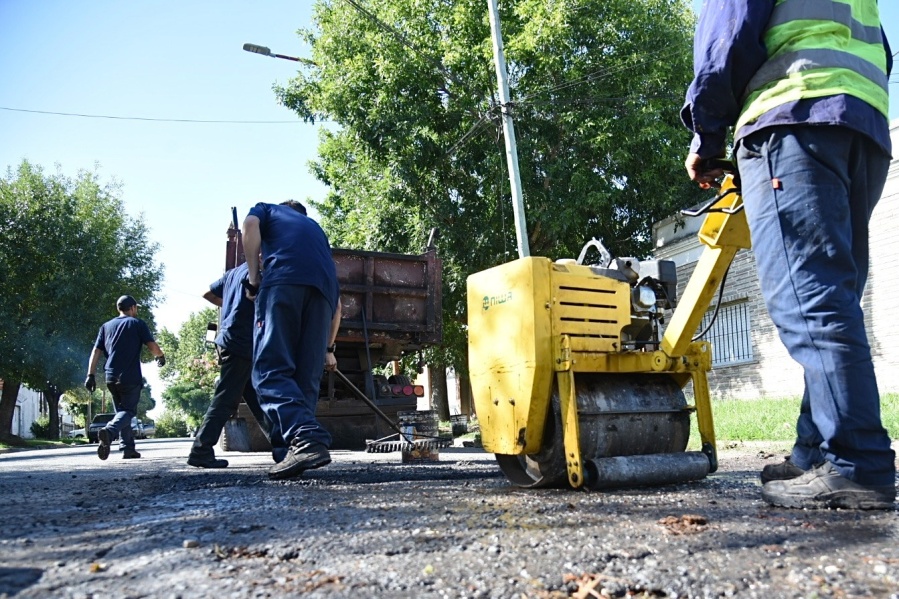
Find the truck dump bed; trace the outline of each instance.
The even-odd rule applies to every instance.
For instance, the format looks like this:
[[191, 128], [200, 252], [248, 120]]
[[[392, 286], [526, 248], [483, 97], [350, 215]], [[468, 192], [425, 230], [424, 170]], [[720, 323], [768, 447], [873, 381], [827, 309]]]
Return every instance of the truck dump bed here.
[[442, 339], [440, 264], [433, 249], [421, 255], [411, 255], [341, 249], [334, 248], [332, 253], [337, 269], [343, 307], [342, 321], [337, 343], [365, 344], [366, 339], [371, 346], [380, 348], [384, 360], [397, 360], [403, 353], [440, 343]]
[[[339, 370], [368, 395], [382, 411], [395, 420], [398, 411], [416, 410], [418, 397], [406, 377], [389, 377], [372, 375], [372, 367], [384, 366], [410, 352], [442, 343], [441, 264], [433, 247], [423, 254], [413, 255], [342, 249], [332, 250], [341, 290], [342, 319], [337, 338], [336, 356]], [[335, 448], [364, 448], [366, 439], [375, 439], [391, 434], [390, 428], [378, 421], [370, 408], [356, 398], [331, 373], [326, 373], [322, 384], [317, 415], [320, 421], [332, 434]]]

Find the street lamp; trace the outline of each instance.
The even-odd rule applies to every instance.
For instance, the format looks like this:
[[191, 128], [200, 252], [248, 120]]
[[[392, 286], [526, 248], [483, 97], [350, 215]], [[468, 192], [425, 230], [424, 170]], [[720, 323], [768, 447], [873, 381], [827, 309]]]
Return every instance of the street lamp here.
[[269, 47], [248, 43], [243, 44], [243, 50], [253, 53], [261, 54], [261, 55], [299, 62], [309, 65], [315, 66], [314, 62], [308, 59], [272, 53]]

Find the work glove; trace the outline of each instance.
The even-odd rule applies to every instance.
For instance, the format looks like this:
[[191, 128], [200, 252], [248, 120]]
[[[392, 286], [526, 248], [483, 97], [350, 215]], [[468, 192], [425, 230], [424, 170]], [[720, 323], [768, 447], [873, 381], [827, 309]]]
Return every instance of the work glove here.
[[158, 356], [154, 359], [159, 367], [163, 367], [166, 363], [166, 360], [165, 355], [160, 355], [162, 356]]
[[85, 388], [92, 394], [96, 389], [96, 383], [94, 374], [88, 374], [84, 383]]
[[259, 285], [254, 285], [250, 282], [248, 277], [246, 277], [241, 280], [241, 285], [245, 288], [246, 292], [248, 298], [253, 299], [258, 295], [259, 289]]

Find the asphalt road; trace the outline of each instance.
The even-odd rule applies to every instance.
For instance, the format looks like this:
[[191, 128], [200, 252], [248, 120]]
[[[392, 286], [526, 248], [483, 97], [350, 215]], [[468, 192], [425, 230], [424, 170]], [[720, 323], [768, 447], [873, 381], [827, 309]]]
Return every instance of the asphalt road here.
[[229, 469], [208, 472], [185, 465], [190, 440], [138, 441], [141, 460], [122, 460], [116, 448], [107, 462], [96, 459], [95, 445], [0, 454], [0, 597], [128, 597], [410, 597], [534, 598], [557, 597], [899, 597], [899, 523], [896, 512], [800, 511], [768, 507], [759, 498], [758, 472], [764, 464], [781, 459], [785, 447], [739, 445], [720, 449], [720, 471], [702, 481], [652, 489], [593, 492], [516, 489], [505, 480], [490, 455], [474, 449], [441, 450], [440, 461], [423, 465], [402, 464], [398, 453], [333, 452], [333, 464], [297, 480], [268, 481], [269, 455], [228, 453]]

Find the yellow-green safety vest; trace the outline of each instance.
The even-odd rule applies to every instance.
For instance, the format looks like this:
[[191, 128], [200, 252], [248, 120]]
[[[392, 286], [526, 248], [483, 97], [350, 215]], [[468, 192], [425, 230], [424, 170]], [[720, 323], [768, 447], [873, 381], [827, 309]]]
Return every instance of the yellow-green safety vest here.
[[763, 39], [768, 52], [768, 59], [753, 76], [746, 89], [742, 111], [736, 125], [738, 136], [740, 127], [754, 121], [773, 108], [791, 101], [845, 94], [860, 98], [888, 117], [888, 78], [886, 70], [886, 56], [880, 26], [879, 10], [875, 0], [777, 0]]

